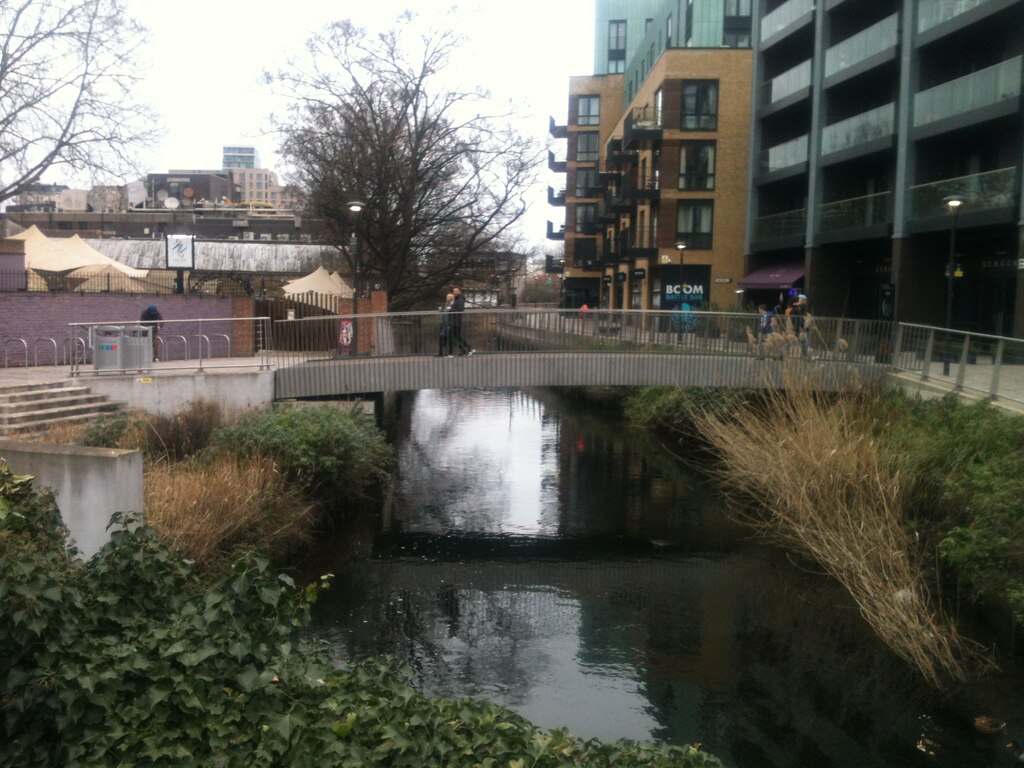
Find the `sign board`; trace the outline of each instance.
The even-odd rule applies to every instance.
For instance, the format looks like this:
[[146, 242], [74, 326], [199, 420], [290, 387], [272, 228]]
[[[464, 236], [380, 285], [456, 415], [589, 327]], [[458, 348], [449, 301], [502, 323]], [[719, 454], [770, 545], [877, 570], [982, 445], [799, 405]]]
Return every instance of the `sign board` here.
[[166, 246], [166, 269], [194, 269], [194, 235], [167, 235], [165, 240]]
[[632, 272], [632, 278], [639, 280], [643, 280], [646, 275], [646, 270], [641, 268], [639, 269], [634, 269]]
[[731, 283], [731, 278], [727, 277], [721, 277], [713, 279], [716, 284], [724, 284]]
[[615, 274], [615, 278], [616, 282], [622, 283], [626, 282], [627, 277], [625, 272], [619, 272]]
[[611, 275], [604, 275], [602, 279], [603, 283], [607, 285], [612, 283], [612, 279]]

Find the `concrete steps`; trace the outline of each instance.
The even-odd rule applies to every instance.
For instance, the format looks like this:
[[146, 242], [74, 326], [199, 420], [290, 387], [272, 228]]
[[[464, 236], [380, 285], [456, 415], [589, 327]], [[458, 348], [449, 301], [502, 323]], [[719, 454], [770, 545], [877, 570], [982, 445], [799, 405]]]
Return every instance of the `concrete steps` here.
[[29, 383], [0, 387], [0, 436], [23, 434], [45, 430], [57, 424], [95, 419], [99, 415], [124, 410], [125, 404], [109, 400], [106, 396], [91, 393], [90, 388], [70, 381], [59, 381], [35, 384]]

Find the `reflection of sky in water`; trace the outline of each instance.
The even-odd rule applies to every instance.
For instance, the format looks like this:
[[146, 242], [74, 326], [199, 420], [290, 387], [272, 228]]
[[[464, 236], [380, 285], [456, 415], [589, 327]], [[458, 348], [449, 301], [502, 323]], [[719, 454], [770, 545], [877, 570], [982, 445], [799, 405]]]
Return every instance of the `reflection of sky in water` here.
[[522, 394], [502, 391], [461, 390], [452, 392], [424, 391], [417, 393], [408, 440], [401, 444], [395, 510], [402, 529], [430, 532], [469, 531], [480, 533], [555, 534], [557, 523], [557, 498], [544, 486], [557, 483], [558, 461], [558, 421], [545, 419], [544, 407], [534, 403], [532, 408], [522, 408]]

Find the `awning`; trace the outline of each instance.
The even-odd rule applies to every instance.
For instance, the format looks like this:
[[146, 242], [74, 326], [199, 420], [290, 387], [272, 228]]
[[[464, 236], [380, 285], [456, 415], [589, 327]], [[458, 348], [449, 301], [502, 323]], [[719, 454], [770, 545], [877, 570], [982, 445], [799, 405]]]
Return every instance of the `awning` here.
[[804, 266], [802, 262], [791, 262], [766, 266], [755, 270], [738, 281], [737, 285], [741, 288], [751, 290], [767, 290], [792, 288], [796, 282], [804, 278]]

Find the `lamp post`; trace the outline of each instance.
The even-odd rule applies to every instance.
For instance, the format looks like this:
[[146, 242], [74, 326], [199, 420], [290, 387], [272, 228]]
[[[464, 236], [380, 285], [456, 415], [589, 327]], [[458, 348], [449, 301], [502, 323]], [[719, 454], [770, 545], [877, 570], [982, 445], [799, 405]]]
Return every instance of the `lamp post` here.
[[358, 355], [359, 301], [361, 287], [360, 282], [360, 273], [361, 269], [360, 258], [360, 246], [356, 224], [360, 212], [365, 207], [365, 203], [357, 200], [346, 202], [346, 207], [353, 215], [353, 238], [354, 244], [352, 265], [353, 263], [353, 328], [351, 354]]
[[682, 241], [678, 241], [674, 244], [679, 254], [680, 260], [680, 265], [684, 264], [683, 263], [683, 258], [684, 252], [687, 247], [686, 243]]
[[[953, 294], [953, 286], [955, 266], [956, 231], [958, 212], [964, 202], [964, 198], [958, 195], [951, 195], [944, 198], [948, 210], [951, 215], [951, 220], [948, 259], [946, 269], [946, 301], [945, 326], [947, 330], [952, 330]], [[948, 347], [944, 356], [943, 367], [943, 375], [949, 375], [950, 359], [952, 352], [951, 340], [947, 340]]]

